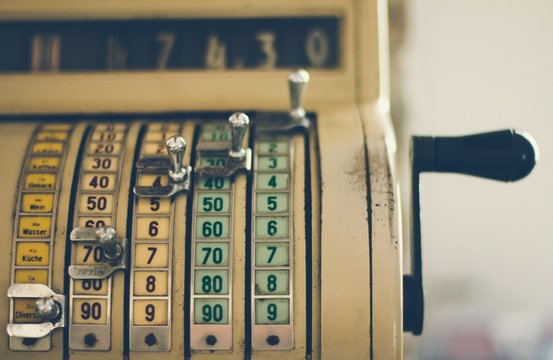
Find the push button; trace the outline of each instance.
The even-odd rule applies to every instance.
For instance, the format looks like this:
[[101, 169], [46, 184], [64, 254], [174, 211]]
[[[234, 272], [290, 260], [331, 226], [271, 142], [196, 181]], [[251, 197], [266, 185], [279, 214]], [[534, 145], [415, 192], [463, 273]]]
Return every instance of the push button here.
[[285, 216], [277, 217], [264, 217], [256, 216], [255, 219], [255, 235], [257, 239], [266, 239], [279, 238], [284, 239], [289, 237], [289, 217]]
[[23, 269], [15, 269], [15, 283], [26, 283], [39, 284], [48, 285], [48, 270], [44, 269], [31, 270]]
[[32, 148], [32, 154], [53, 155], [58, 155], [62, 154], [64, 146], [63, 143], [59, 142], [39, 142], [35, 144], [34, 144]]
[[53, 174], [40, 174], [29, 174], [25, 177], [24, 184], [24, 190], [55, 190], [56, 184], [57, 175]]
[[22, 202], [22, 212], [43, 213], [49, 213], [53, 211], [54, 199], [54, 194], [39, 194], [41, 193], [33, 194], [28, 193], [23, 195]]
[[16, 266], [45, 266], [49, 265], [49, 252], [50, 244], [45, 242], [18, 242], [16, 248]]
[[73, 323], [76, 324], [99, 325], [107, 324], [107, 316], [108, 312], [106, 299], [92, 298], [78, 298], [73, 300]]
[[41, 131], [36, 135], [36, 139], [42, 141], [64, 141], [68, 138], [68, 133], [63, 131]]
[[138, 326], [166, 326], [168, 323], [168, 304], [167, 300], [134, 300], [133, 305], [133, 325]]
[[269, 325], [276, 324], [290, 324], [290, 304], [289, 299], [255, 299], [255, 324]]
[[15, 299], [14, 302], [14, 313], [13, 315], [14, 323], [38, 323], [42, 322], [42, 319], [39, 315], [36, 310], [36, 299]]
[[64, 131], [70, 130], [72, 125], [68, 124], [46, 124], [42, 126], [42, 130], [49, 131]]
[[73, 290], [74, 294], [79, 295], [91, 295], [100, 296], [108, 294], [108, 281], [105, 279], [83, 279], [81, 280], [74, 280], [73, 285]]
[[56, 157], [32, 157], [29, 162], [27, 169], [31, 171], [57, 171], [59, 168], [60, 158]]
[[19, 221], [18, 237], [23, 238], [49, 238], [51, 235], [51, 226], [52, 218], [49, 216], [20, 216]]
[[169, 261], [169, 244], [138, 243], [140, 244], [135, 244], [134, 265], [137, 268], [159, 268], [168, 267]]

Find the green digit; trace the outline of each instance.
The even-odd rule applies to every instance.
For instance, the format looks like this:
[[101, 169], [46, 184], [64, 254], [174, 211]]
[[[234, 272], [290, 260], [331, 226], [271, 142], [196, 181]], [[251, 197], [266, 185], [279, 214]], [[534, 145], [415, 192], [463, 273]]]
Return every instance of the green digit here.
[[222, 235], [222, 231], [223, 227], [221, 222], [220, 221], [216, 221], [212, 223], [208, 221], [207, 221], [202, 224], [202, 233], [204, 237], [209, 237], [212, 235], [215, 237], [219, 237]]
[[275, 196], [268, 196], [267, 199], [267, 204], [268, 210], [273, 211], [277, 209], [277, 197]]
[[267, 232], [270, 236], [274, 236], [277, 232], [278, 230], [277, 226], [277, 222], [274, 220], [269, 220], [267, 224]]
[[274, 275], [269, 275], [267, 278], [267, 287], [269, 291], [273, 292], [276, 290], [277, 286], [277, 277]]
[[204, 247], [203, 246], [202, 251], [206, 252], [206, 254], [202, 262], [202, 264], [207, 264], [208, 261], [211, 254], [212, 249], [209, 247]]
[[223, 209], [223, 199], [220, 197], [214, 197], [216, 198], [210, 197], [204, 197], [203, 200], [203, 210], [206, 212], [214, 211], [219, 212]]
[[204, 187], [208, 189], [222, 189], [224, 186], [224, 178], [218, 177], [208, 177], [204, 182]]
[[208, 322], [211, 321], [212, 317], [212, 307], [206, 304], [202, 308], [202, 319], [204, 322]]
[[277, 248], [276, 246], [268, 246], [267, 249], [271, 252], [269, 256], [268, 261], [269, 264], [273, 262], [272, 261], [275, 255]]
[[202, 279], [202, 291], [205, 293], [209, 293], [213, 291], [215, 293], [219, 293], [222, 291], [223, 285], [223, 280], [221, 276], [216, 275], [212, 277], [208, 276], [204, 276]]
[[271, 175], [270, 181], [269, 179], [268, 185], [272, 187], [272, 188], [276, 188], [277, 186], [276, 177], [274, 174], [272, 177]]
[[270, 321], [274, 321], [277, 317], [277, 305], [273, 303], [269, 303], [267, 307], [268, 316], [267, 317]]

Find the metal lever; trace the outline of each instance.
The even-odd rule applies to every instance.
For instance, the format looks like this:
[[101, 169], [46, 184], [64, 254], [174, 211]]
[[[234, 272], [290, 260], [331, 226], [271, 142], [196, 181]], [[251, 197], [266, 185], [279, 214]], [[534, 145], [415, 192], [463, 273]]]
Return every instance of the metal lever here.
[[249, 117], [244, 113], [233, 113], [229, 118], [230, 127], [231, 131], [231, 147], [229, 151], [229, 158], [238, 161], [242, 161], [246, 155], [246, 150], [242, 148], [242, 145], [244, 138], [249, 126]]
[[[251, 149], [249, 148], [244, 149], [242, 145], [244, 138], [249, 126], [249, 117], [244, 113], [238, 112], [233, 114], [229, 117], [229, 121], [231, 134], [231, 138], [230, 147], [226, 155], [227, 156], [227, 160], [223, 166], [210, 166], [196, 167], [196, 172], [198, 175], [222, 177], [228, 177], [241, 170], [250, 171], [251, 169]], [[213, 153], [216, 157], [222, 151], [214, 149]], [[204, 154], [209, 151], [203, 151]]]
[[299, 69], [289, 75], [288, 79], [291, 105], [290, 116], [295, 123], [301, 123], [305, 118], [306, 114], [305, 110], [302, 106], [304, 96], [308, 85], [310, 80], [310, 76], [308, 72], [302, 69]]
[[169, 175], [172, 181], [176, 183], [180, 183], [186, 180], [188, 173], [183, 161], [187, 143], [183, 137], [179, 136], [171, 136], [166, 142], [166, 148], [169, 155], [170, 163]]
[[280, 113], [260, 114], [256, 119], [256, 129], [260, 132], [270, 133], [279, 132], [304, 131], [310, 127], [310, 120], [306, 117], [306, 112], [303, 106], [303, 100], [305, 96], [310, 79], [309, 73], [305, 69], [300, 69], [291, 73], [288, 77], [288, 83], [290, 102], [290, 111], [286, 114]]
[[41, 323], [11, 323], [7, 325], [7, 332], [9, 336], [23, 338], [41, 338], [51, 333], [54, 329], [64, 327], [65, 321], [65, 312], [63, 308], [65, 301], [65, 296], [53, 292], [48, 286], [41, 284], [12, 284], [8, 290], [8, 297], [12, 299], [29, 298], [38, 298], [35, 304], [35, 313], [44, 321]]
[[127, 244], [127, 238], [117, 236], [114, 228], [110, 226], [95, 228], [77, 228], [73, 229], [70, 235], [71, 242], [96, 242], [103, 248], [103, 257], [102, 262], [96, 265], [73, 265], [69, 266], [68, 272], [71, 278], [76, 279], [102, 279], [111, 275], [114, 271], [127, 268], [127, 259], [125, 255]]
[[501, 131], [458, 137], [425, 137], [418, 136], [412, 137], [411, 149], [412, 179], [412, 274], [403, 276], [404, 314], [404, 330], [419, 336], [422, 332], [424, 316], [424, 295], [422, 269], [420, 212], [420, 174], [424, 172], [446, 172], [470, 175], [508, 182], [520, 180], [531, 172], [538, 159], [538, 148], [533, 138], [529, 134], [511, 129]]
[[181, 192], [188, 192], [190, 185], [190, 176], [192, 172], [192, 167], [184, 165], [184, 158], [187, 143], [182, 136], [172, 136], [166, 142], [166, 147], [169, 157], [165, 158], [154, 157], [150, 158], [143, 158], [138, 161], [137, 166], [142, 173], [146, 172], [167, 171], [169, 176], [169, 184], [165, 186], [135, 186], [133, 190], [135, 195], [142, 197], [158, 197], [165, 198], [174, 196]]

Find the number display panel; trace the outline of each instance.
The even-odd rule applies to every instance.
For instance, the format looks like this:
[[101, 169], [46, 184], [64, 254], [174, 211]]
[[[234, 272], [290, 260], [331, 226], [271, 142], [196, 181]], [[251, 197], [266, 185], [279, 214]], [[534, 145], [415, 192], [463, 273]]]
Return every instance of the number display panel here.
[[[194, 210], [192, 228], [192, 255], [190, 335], [192, 351], [217, 350], [227, 351], [232, 350], [233, 338], [233, 326], [232, 322], [233, 304], [232, 286], [233, 282], [233, 230], [234, 219], [233, 207], [235, 182], [233, 177], [198, 176], [194, 196]], [[230, 130], [225, 122], [214, 122], [202, 126], [200, 130], [197, 158], [197, 163], [201, 166], [224, 166], [227, 160], [225, 151], [210, 151], [218, 148], [227, 149], [230, 138]]]
[[339, 26], [341, 21], [335, 17], [288, 17], [284, 18], [232, 19], [195, 19], [158, 21], [154, 20], [68, 22], [33, 22], [24, 24], [6, 23], [0, 24], [0, 72], [77, 72], [118, 70], [122, 71], [226, 69], [261, 69], [305, 67], [336, 69], [340, 62]]
[[[172, 347], [172, 290], [174, 285], [172, 277], [173, 263], [173, 254], [175, 243], [173, 227], [175, 220], [175, 202], [168, 198], [135, 196], [133, 208], [133, 222], [130, 279], [130, 315], [129, 319], [130, 335], [130, 352], [159, 351], [170, 351]], [[139, 159], [167, 157], [165, 143], [168, 138], [182, 133], [181, 123], [171, 123], [147, 124], [140, 150]], [[156, 186], [165, 185], [169, 183], [167, 171], [144, 169], [137, 174], [136, 185], [145, 186]]]
[[[85, 144], [75, 206], [74, 228], [79, 227], [96, 228], [106, 226], [116, 227], [117, 203], [125, 145], [129, 126], [122, 123], [107, 123], [92, 125]], [[69, 348], [73, 350], [94, 351], [108, 351], [112, 346], [112, 298], [113, 274], [103, 279], [70, 279], [69, 300]], [[104, 260], [104, 249], [95, 241], [72, 242], [70, 264], [78, 266], [99, 266]]]
[[252, 315], [252, 346], [254, 350], [290, 350], [294, 347], [293, 302], [293, 246], [291, 242], [293, 235], [292, 189], [293, 173], [291, 164], [293, 157], [293, 146], [290, 137], [259, 134], [256, 138], [254, 160], [254, 187], [252, 203], [252, 269], [251, 277]]
[[[11, 284], [19, 283], [42, 284], [52, 288], [52, 271], [55, 230], [58, 202], [62, 173], [69, 145], [69, 141], [73, 128], [73, 124], [45, 124], [38, 127], [30, 141], [22, 170], [14, 226]], [[38, 323], [43, 321], [36, 313], [35, 303], [37, 299], [29, 299], [25, 298], [10, 300], [10, 323], [24, 324], [29, 323]], [[9, 349], [17, 351], [45, 351], [51, 349], [51, 337], [50, 335], [37, 339], [29, 339], [10, 337]]]

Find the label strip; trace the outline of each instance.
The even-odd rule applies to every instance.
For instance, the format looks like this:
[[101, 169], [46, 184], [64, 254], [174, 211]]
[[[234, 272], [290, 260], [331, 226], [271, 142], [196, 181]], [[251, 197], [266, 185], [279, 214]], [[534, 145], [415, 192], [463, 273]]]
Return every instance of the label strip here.
[[[171, 351], [172, 294], [173, 242], [173, 230], [175, 206], [174, 201], [168, 198], [140, 198], [135, 196], [134, 204], [133, 231], [131, 256], [130, 301], [130, 350], [135, 352], [156, 351]], [[181, 134], [182, 130], [181, 124], [174, 123], [148, 124], [140, 154], [140, 159], [149, 158], [167, 158], [165, 143], [167, 139], [173, 135]], [[155, 171], [144, 169], [137, 174], [136, 185], [141, 186], [161, 186], [168, 185], [169, 180], [167, 171]]]
[[274, 137], [266, 135], [257, 135], [255, 144], [252, 205], [251, 284], [252, 310], [251, 314], [252, 338], [252, 349], [257, 350], [291, 350], [294, 345], [293, 322], [293, 290], [294, 264], [292, 239], [293, 235], [292, 187], [293, 181], [293, 146], [289, 137]]
[[[52, 267], [54, 256], [53, 252], [58, 201], [62, 175], [70, 137], [74, 126], [70, 124], [45, 124], [39, 126], [35, 131], [30, 141], [21, 174], [14, 226], [11, 284], [24, 283], [42, 284], [52, 287]], [[10, 323], [38, 323], [42, 322], [35, 311], [35, 299], [11, 299], [10, 304]], [[10, 337], [10, 349], [21, 351], [45, 351], [51, 349], [51, 335], [38, 339]]]

